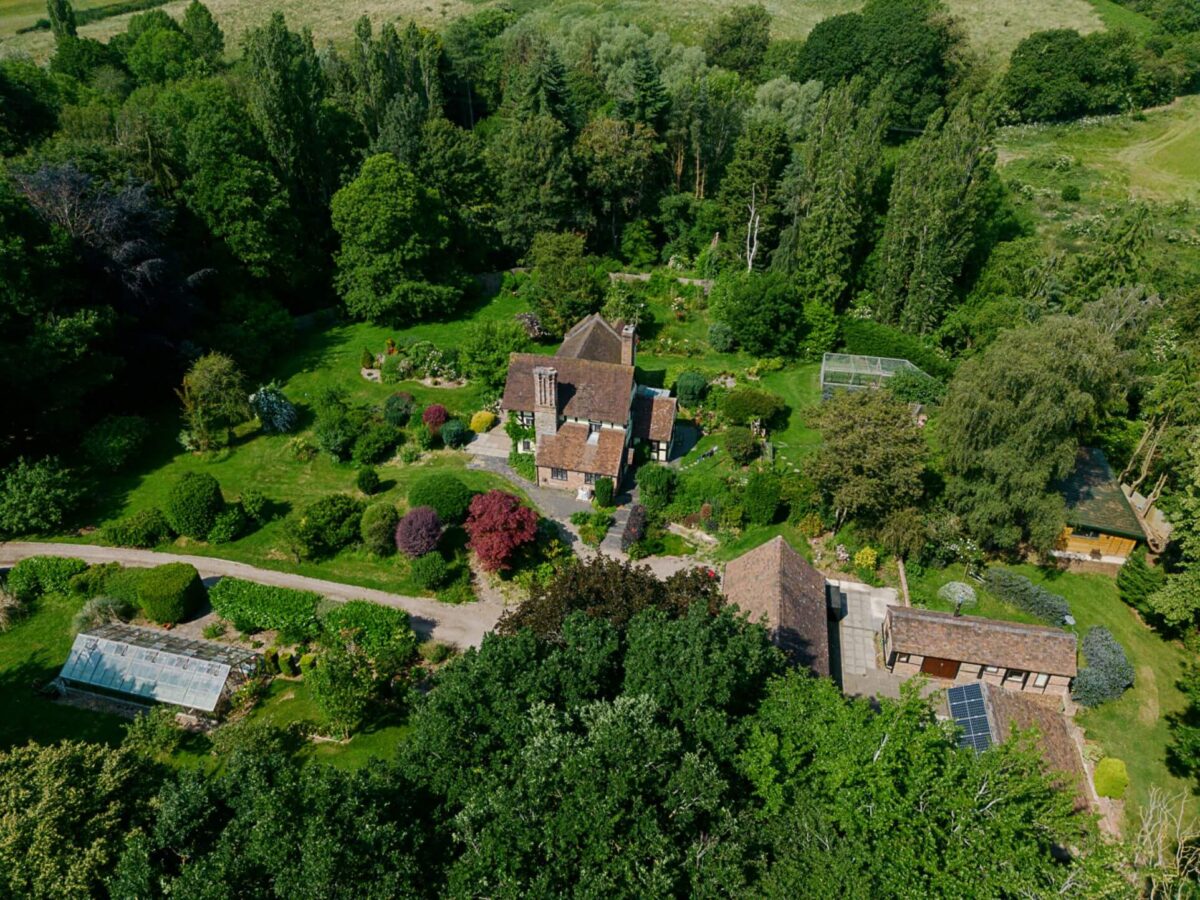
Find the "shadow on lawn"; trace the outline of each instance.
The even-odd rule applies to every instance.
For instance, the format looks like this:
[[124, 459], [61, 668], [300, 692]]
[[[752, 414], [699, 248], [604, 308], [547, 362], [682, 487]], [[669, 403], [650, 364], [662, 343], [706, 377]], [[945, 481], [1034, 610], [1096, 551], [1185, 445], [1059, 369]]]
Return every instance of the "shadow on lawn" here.
[[42, 690], [58, 675], [64, 660], [53, 660], [44, 652], [39, 651], [30, 658], [0, 671], [0, 752], [32, 741], [47, 744], [63, 740], [78, 740], [114, 744], [120, 742], [124, 732], [124, 720], [114, 715], [56, 702]]

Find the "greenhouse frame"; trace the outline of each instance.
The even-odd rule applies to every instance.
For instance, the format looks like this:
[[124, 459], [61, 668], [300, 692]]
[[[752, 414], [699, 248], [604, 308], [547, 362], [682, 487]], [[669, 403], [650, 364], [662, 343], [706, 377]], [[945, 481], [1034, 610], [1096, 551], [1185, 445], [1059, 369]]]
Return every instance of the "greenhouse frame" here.
[[905, 359], [837, 353], [824, 353], [820, 371], [820, 383], [823, 397], [827, 398], [834, 389], [859, 390], [880, 386], [893, 376], [901, 372], [925, 373], [912, 363]]

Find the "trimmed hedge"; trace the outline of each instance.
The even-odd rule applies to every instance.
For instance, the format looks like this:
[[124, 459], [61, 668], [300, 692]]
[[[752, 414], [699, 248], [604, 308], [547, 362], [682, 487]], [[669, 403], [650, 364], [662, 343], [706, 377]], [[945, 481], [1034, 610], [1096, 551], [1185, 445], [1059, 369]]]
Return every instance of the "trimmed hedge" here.
[[206, 592], [196, 568], [189, 564], [177, 562], [154, 567], [140, 572], [137, 585], [138, 604], [147, 618], [159, 624], [176, 624], [199, 610], [204, 602]]
[[593, 488], [594, 492], [594, 498], [597, 505], [601, 507], [609, 507], [612, 505], [615, 491], [612, 478], [600, 478], [595, 481]]
[[117, 521], [104, 526], [100, 530], [101, 539], [106, 543], [116, 546], [149, 549], [171, 541], [174, 536], [174, 532], [164, 513], [155, 507], [138, 511]]
[[1102, 626], [1096, 626], [1089, 629], [1084, 638], [1082, 647], [1086, 664], [1078, 673], [1072, 685], [1072, 696], [1079, 704], [1089, 707], [1096, 707], [1107, 701], [1119, 698], [1134, 683], [1134, 669], [1128, 660], [1124, 650], [1108, 629]]
[[990, 568], [985, 575], [983, 584], [988, 591], [1003, 600], [1045, 621], [1056, 625], [1061, 624], [1070, 611], [1069, 605], [1065, 598], [1035, 584], [1023, 576], [1002, 568]]
[[67, 595], [71, 588], [71, 579], [87, 570], [88, 564], [78, 559], [67, 557], [45, 556], [33, 556], [20, 561], [9, 572], [7, 578], [7, 588], [19, 602], [24, 603], [32, 601], [47, 593]]
[[318, 630], [317, 607], [322, 597], [314, 592], [260, 584], [235, 578], [224, 577], [209, 591], [209, 599], [214, 610], [242, 633], [253, 633], [264, 630], [276, 630], [287, 640], [301, 640], [315, 636]]
[[1129, 784], [1129, 778], [1126, 765], [1122, 759], [1111, 757], [1107, 757], [1100, 760], [1095, 769], [1094, 776], [1094, 784], [1097, 792], [1100, 796], [1118, 800], [1122, 798]]
[[410, 661], [416, 654], [417, 639], [411, 627], [409, 614], [401, 610], [362, 600], [355, 600], [339, 605], [328, 612], [322, 621], [322, 626], [330, 638], [353, 640], [371, 660], [388, 662], [398, 666]]
[[434, 473], [417, 481], [411, 486], [407, 497], [410, 508], [428, 506], [434, 509], [443, 523], [450, 525], [459, 524], [465, 519], [471, 500], [474, 494], [459, 478], [447, 473]]
[[225, 507], [219, 484], [213, 476], [198, 472], [186, 472], [178, 479], [170, 490], [165, 511], [167, 518], [176, 533], [198, 540], [206, 540], [218, 516]]
[[411, 576], [418, 586], [426, 590], [435, 590], [445, 584], [449, 573], [448, 565], [440, 553], [436, 552], [431, 552], [416, 558], [412, 561], [410, 571]]

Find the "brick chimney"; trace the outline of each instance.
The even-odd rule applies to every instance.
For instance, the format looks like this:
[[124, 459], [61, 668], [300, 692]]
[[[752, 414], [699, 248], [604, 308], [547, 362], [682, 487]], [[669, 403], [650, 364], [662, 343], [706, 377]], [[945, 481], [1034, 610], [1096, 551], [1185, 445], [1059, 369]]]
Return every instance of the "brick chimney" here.
[[558, 422], [557, 371], [551, 367], [540, 366], [533, 369], [533, 376], [535, 380], [534, 407], [534, 422], [535, 436], [539, 438], [545, 435], [552, 435], [557, 432]]
[[636, 352], [636, 330], [633, 324], [628, 324], [623, 327], [620, 335], [621, 341], [621, 364], [631, 366], [635, 365]]

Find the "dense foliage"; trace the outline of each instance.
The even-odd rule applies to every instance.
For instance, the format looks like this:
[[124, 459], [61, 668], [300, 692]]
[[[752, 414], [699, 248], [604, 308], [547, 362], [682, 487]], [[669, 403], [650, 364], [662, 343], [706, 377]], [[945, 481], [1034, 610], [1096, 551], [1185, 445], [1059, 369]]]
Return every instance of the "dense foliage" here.
[[468, 546], [476, 555], [485, 570], [491, 572], [510, 569], [516, 553], [534, 540], [537, 534], [538, 515], [536, 511], [522, 504], [518, 496], [498, 490], [492, 490], [472, 498], [464, 528], [469, 537]]
[[225, 505], [219, 484], [213, 476], [199, 472], [186, 472], [173, 484], [168, 495], [165, 512], [172, 529], [178, 534], [198, 540], [205, 540]]
[[274, 630], [297, 639], [315, 635], [317, 607], [321, 599], [318, 593], [262, 584], [224, 576], [209, 590], [209, 600], [215, 612], [230, 622], [241, 632], [254, 633], [264, 630]]
[[204, 605], [206, 590], [195, 567], [187, 563], [177, 562], [156, 566], [139, 573], [137, 583], [138, 604], [146, 618], [155, 623], [169, 625], [179, 623], [197, 612]]
[[1037, 617], [1050, 624], [1059, 625], [1063, 623], [1064, 618], [1071, 613], [1066, 599], [1014, 572], [1000, 567], [990, 567], [984, 575], [983, 584], [987, 590], [1002, 600]]
[[409, 490], [407, 498], [410, 508], [423, 507], [431, 507], [445, 524], [457, 524], [462, 522], [467, 513], [473, 493], [460, 479], [449, 473], [434, 473], [415, 481]]
[[1081, 667], [1072, 684], [1072, 697], [1084, 706], [1094, 707], [1119, 697], [1134, 684], [1134, 669], [1128, 660], [1124, 649], [1116, 640], [1108, 629], [1102, 626], [1096, 626], [1089, 629], [1082, 642], [1082, 651], [1086, 664]]

